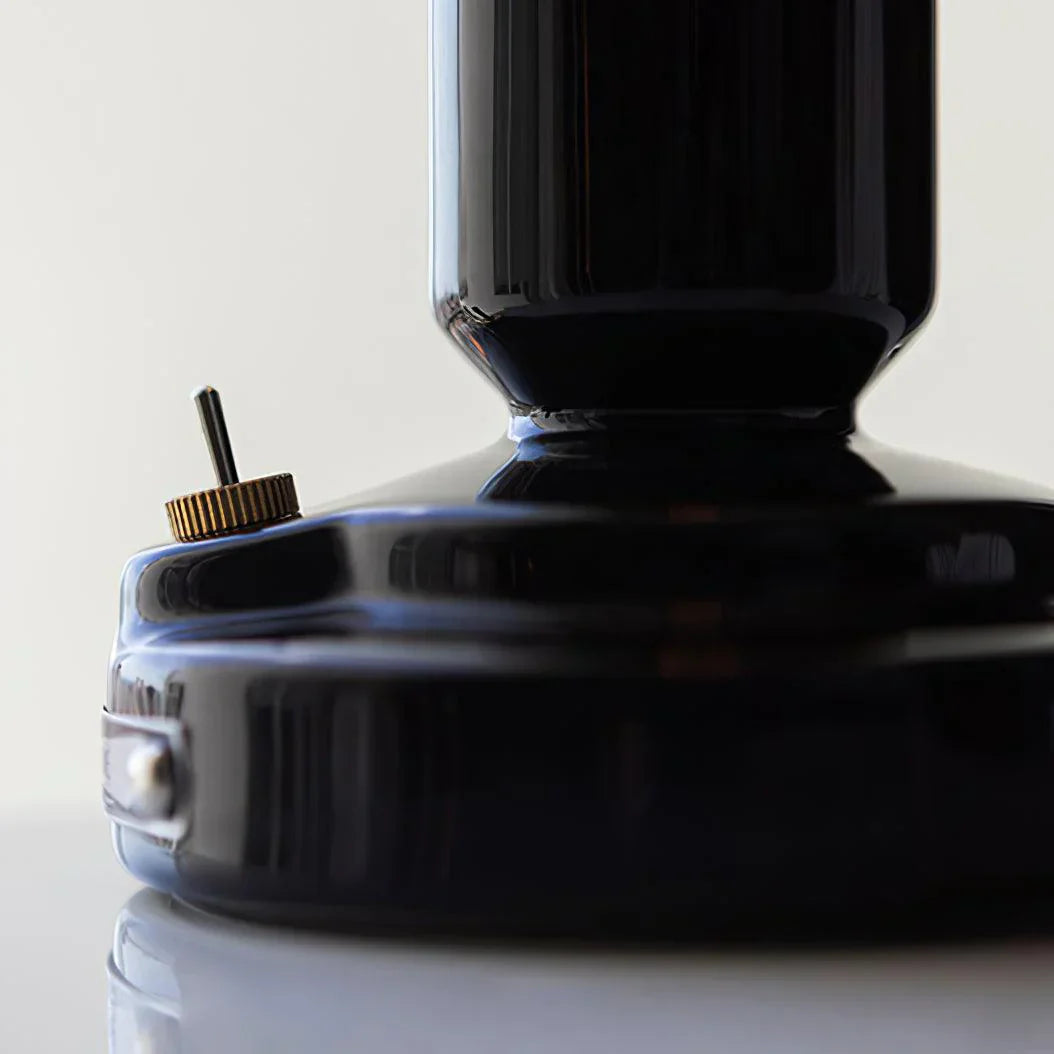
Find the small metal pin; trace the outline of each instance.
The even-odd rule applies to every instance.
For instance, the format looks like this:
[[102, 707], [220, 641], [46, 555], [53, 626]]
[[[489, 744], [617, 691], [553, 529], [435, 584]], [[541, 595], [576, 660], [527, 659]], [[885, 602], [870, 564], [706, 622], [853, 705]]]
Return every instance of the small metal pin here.
[[235, 461], [226, 425], [219, 393], [212, 387], [206, 386], [199, 390], [194, 397], [219, 486], [230, 486], [239, 482]]
[[174, 779], [175, 775], [174, 760], [170, 747], [156, 737], [145, 738], [129, 752], [126, 760], [127, 808], [137, 818], [145, 820], [158, 820], [167, 818], [172, 809], [175, 791]]

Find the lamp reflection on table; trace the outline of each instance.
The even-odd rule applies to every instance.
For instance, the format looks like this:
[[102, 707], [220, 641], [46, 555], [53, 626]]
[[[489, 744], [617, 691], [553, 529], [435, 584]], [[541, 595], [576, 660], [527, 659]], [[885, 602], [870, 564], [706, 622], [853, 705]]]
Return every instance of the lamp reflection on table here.
[[331, 937], [218, 920], [147, 890], [128, 901], [118, 920], [110, 963], [110, 1042], [112, 1054], [169, 1054], [173, 1052], [393, 1051], [556, 1051], [771, 1052], [996, 1052], [1034, 1051], [1054, 1048], [1054, 944], [1031, 942], [853, 949], [763, 950], [756, 947], [673, 949], [527, 944], [510, 945]]

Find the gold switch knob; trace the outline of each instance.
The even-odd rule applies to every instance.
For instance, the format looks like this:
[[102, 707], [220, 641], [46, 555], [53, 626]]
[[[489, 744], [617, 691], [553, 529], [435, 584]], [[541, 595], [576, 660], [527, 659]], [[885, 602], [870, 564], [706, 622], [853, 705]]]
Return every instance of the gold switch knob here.
[[173, 534], [180, 542], [194, 542], [257, 529], [298, 517], [300, 513], [294, 478], [286, 473], [240, 482], [238, 478], [219, 393], [208, 386], [194, 395], [219, 486], [175, 498], [165, 504]]

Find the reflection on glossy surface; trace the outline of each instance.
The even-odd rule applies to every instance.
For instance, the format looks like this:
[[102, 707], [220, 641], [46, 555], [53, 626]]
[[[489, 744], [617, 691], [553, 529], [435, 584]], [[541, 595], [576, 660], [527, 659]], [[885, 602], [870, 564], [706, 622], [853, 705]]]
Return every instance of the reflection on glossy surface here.
[[153, 893], [140, 893], [127, 904], [118, 921], [110, 967], [111, 1054], [214, 1054], [258, 1054], [263, 1051], [365, 1052], [382, 1054], [422, 1050], [463, 1054], [540, 1051], [608, 1054], [653, 1049], [672, 1054], [704, 1050], [799, 1054], [887, 1054], [891, 1049], [929, 1054], [990, 1054], [1047, 1049], [1054, 1022], [1049, 992], [1054, 981], [1054, 952], [1046, 945], [983, 945], [867, 950], [777, 951], [754, 948], [667, 951], [547, 946], [503, 946], [337, 940], [223, 922], [174, 904]]
[[850, 406], [872, 375], [916, 332], [930, 309], [934, 285], [934, 0], [675, 0], [658, 4], [627, 0], [434, 0], [434, 292], [440, 319], [463, 349], [519, 407], [544, 409], [815, 410]]

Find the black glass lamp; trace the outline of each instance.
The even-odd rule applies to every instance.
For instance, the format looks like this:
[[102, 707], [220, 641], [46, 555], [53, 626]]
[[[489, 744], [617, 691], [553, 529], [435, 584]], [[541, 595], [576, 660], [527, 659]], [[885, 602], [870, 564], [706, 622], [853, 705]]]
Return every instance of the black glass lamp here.
[[303, 516], [289, 476], [238, 483], [215, 392], [200, 398], [220, 485], [170, 505], [177, 542], [129, 561], [104, 721], [105, 799], [121, 861], [145, 882], [217, 911], [313, 924], [538, 932], [662, 933], [866, 919], [872, 924], [970, 919], [1040, 906], [1054, 883], [1054, 764], [1052, 745], [1054, 514], [1050, 496], [973, 471], [888, 450], [855, 434], [855, 400], [923, 325], [934, 296], [934, 3], [930, 0], [433, 0], [434, 293], [440, 322], [510, 402], [509, 436], [477, 455], [367, 496], [338, 512]]

